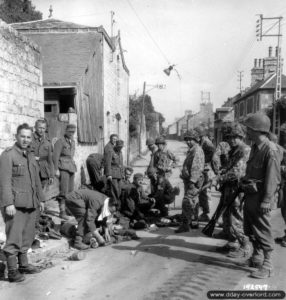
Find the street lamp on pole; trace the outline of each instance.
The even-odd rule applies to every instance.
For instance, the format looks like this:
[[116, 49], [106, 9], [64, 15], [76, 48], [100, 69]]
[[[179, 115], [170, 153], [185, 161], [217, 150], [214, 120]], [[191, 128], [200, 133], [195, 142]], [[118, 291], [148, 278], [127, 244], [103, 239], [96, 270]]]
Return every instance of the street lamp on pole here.
[[[156, 88], [159, 89], [166, 89], [166, 85], [162, 84], [151, 85], [147, 85], [145, 81], [143, 84], [142, 105], [141, 114], [140, 126], [139, 133], [139, 156], [141, 155], [142, 151], [142, 141], [143, 123], [144, 114], [145, 102], [145, 97], [146, 93], [147, 93]], [[146, 86], [152, 87], [147, 91], [146, 90]]]

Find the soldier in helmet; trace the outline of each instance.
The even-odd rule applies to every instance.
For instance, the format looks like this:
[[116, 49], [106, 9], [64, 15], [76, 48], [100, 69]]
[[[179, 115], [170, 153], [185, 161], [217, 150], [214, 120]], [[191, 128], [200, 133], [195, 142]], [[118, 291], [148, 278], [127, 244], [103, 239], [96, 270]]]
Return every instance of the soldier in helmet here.
[[[193, 129], [198, 133], [199, 139], [199, 141], [200, 145], [204, 152], [205, 157], [204, 176], [204, 185], [208, 183], [211, 179], [210, 173], [211, 171], [211, 167], [210, 163], [211, 163], [215, 148], [213, 144], [206, 134], [206, 132], [204, 128], [200, 126]], [[206, 188], [201, 191], [199, 197], [199, 204], [202, 209], [202, 213], [199, 217], [199, 220], [208, 222], [209, 221], [209, 217], [208, 215], [210, 211], [209, 204], [210, 197], [209, 192], [210, 194], [209, 189]]]
[[188, 232], [190, 230], [190, 226], [195, 229], [198, 228], [198, 213], [199, 191], [203, 183], [203, 173], [205, 161], [204, 153], [202, 149], [199, 144], [200, 139], [198, 133], [193, 130], [185, 134], [184, 139], [188, 145], [189, 149], [187, 156], [183, 164], [183, 168], [180, 176], [183, 180], [184, 186], [184, 196], [182, 204], [182, 212], [183, 222], [181, 226], [174, 233]]
[[177, 162], [177, 159], [173, 153], [167, 149], [166, 148], [166, 143], [165, 138], [161, 137], [157, 137], [159, 138], [156, 138], [155, 143], [157, 145], [158, 149], [154, 154], [154, 168], [156, 168], [158, 173], [164, 176], [167, 174], [170, 175], [171, 171], [171, 168], [176, 166]]
[[273, 239], [270, 218], [271, 204], [273, 203], [274, 197], [281, 180], [280, 166], [282, 160], [282, 156], [276, 144], [270, 141], [267, 136], [270, 129], [270, 119], [265, 115], [261, 113], [255, 113], [247, 118], [245, 122], [248, 137], [253, 143], [248, 163], [247, 162], [246, 174], [241, 184], [241, 186], [245, 194], [244, 213], [244, 227], [245, 233], [250, 239], [253, 245], [253, 253], [251, 258], [244, 263], [247, 265], [258, 269], [250, 274], [255, 278], [267, 278], [273, 275], [272, 255], [273, 249]]
[[[249, 157], [250, 149], [243, 141], [245, 134], [241, 124], [234, 123], [229, 126], [228, 135], [228, 139], [231, 149], [229, 152], [228, 162], [225, 169], [221, 169], [220, 182], [222, 199], [228, 207], [223, 214], [223, 228], [229, 242], [223, 248], [229, 251], [228, 256], [233, 258], [246, 257], [250, 256], [250, 249], [249, 238], [244, 234], [243, 225], [242, 194], [239, 194], [239, 180], [245, 175], [246, 165]], [[237, 242], [238, 247], [232, 251], [233, 246], [233, 242]], [[228, 205], [228, 201], [232, 202]]]

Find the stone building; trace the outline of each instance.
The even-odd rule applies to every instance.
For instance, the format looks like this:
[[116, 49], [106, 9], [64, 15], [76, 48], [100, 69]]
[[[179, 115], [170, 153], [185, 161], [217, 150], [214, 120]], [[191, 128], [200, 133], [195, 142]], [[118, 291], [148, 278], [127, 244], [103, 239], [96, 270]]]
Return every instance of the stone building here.
[[40, 48], [30, 39], [20, 34], [10, 26], [0, 20], [0, 153], [7, 147], [10, 147], [14, 142], [14, 136], [17, 126], [22, 123], [34, 124], [36, 119], [44, 116], [44, 99], [42, 87], [42, 64]]
[[[121, 42], [120, 32], [116, 37], [111, 38], [102, 27], [91, 27], [53, 19], [43, 20], [13, 24], [14, 28], [38, 44], [41, 48], [43, 61], [44, 116], [49, 120], [49, 131], [51, 139], [56, 139], [62, 134], [67, 123], [75, 123], [77, 127], [77, 139], [76, 162], [79, 170], [85, 167], [85, 160], [90, 153], [98, 152], [102, 154], [104, 145], [108, 142], [110, 134], [117, 133], [128, 146], [129, 138], [128, 132], [129, 124], [129, 102], [128, 95], [129, 71], [125, 63]], [[124, 162], [127, 160], [127, 145], [123, 150]], [[80, 172], [77, 172], [76, 182], [80, 183]]]

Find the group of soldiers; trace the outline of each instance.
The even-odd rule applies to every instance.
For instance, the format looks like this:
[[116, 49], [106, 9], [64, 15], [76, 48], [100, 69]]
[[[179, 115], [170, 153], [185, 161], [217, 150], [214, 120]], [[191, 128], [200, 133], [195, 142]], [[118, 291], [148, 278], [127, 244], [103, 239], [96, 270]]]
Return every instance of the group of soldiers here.
[[[150, 181], [150, 191], [147, 196], [143, 187], [144, 173], [135, 173], [131, 182], [133, 171], [131, 167], [123, 165], [122, 150], [124, 143], [116, 134], [112, 134], [103, 155], [96, 153], [89, 155], [86, 161], [91, 183], [91, 187], [74, 190], [74, 179], [77, 168], [74, 160], [75, 150], [75, 142], [73, 138], [77, 127], [71, 124], [67, 125], [64, 136], [58, 139], [53, 146], [46, 135], [47, 123], [43, 118], [36, 122], [34, 130], [26, 123], [17, 127], [16, 142], [12, 147], [5, 149], [0, 158], [0, 204], [6, 227], [6, 242], [3, 250], [7, 260], [8, 278], [12, 283], [24, 280], [24, 274], [38, 273], [40, 269], [28, 263], [27, 252], [35, 238], [35, 228], [40, 215], [44, 208], [45, 197], [42, 189], [53, 183], [55, 177], [59, 178], [60, 191], [57, 199], [59, 203], [60, 216], [65, 222], [72, 214], [76, 219], [78, 224], [73, 247], [82, 250], [89, 248], [85, 239], [87, 235], [95, 238], [100, 246], [109, 241], [112, 231], [110, 226], [115, 216], [119, 220], [125, 217], [133, 229], [144, 228], [149, 215], [157, 211], [160, 218], [168, 216], [168, 204], [172, 203], [180, 192], [178, 187], [172, 187], [169, 178], [178, 161], [172, 152], [168, 150], [164, 136], [154, 139], [147, 139], [146, 144], [151, 153], [150, 161], [145, 173]], [[273, 250], [273, 239], [270, 220], [271, 207], [276, 195], [285, 189], [282, 178], [286, 178], [286, 168], [283, 162], [284, 149], [274, 141], [274, 136], [270, 134], [270, 119], [265, 115], [257, 113], [247, 118], [245, 122], [247, 138], [253, 143], [251, 148], [244, 143], [245, 131], [240, 124], [232, 124], [226, 127], [223, 133], [224, 140], [216, 148], [201, 127], [185, 133], [184, 139], [189, 149], [183, 164], [180, 176], [184, 185], [184, 195], [182, 203], [182, 221], [175, 233], [180, 233], [199, 228], [199, 221], [209, 221], [209, 210], [210, 188], [214, 179], [221, 193], [221, 202], [226, 205], [222, 218], [222, 230], [216, 237], [227, 239], [228, 243], [218, 251], [227, 251], [228, 256], [234, 258], [247, 258], [245, 265], [257, 268], [251, 275], [256, 278], [267, 278], [273, 274], [272, 256]], [[285, 200], [281, 201], [282, 215], [286, 223]], [[286, 237], [280, 238], [281, 245], [286, 245]], [[199, 216], [199, 207], [203, 209]]]
[[[265, 114], [257, 113], [250, 116], [245, 120], [244, 125], [233, 123], [226, 127], [223, 133], [223, 140], [218, 146], [211, 159], [211, 166], [216, 175], [213, 179], [221, 194], [221, 202], [225, 207], [222, 218], [222, 231], [215, 236], [225, 239], [229, 242], [216, 250], [226, 252], [228, 257], [237, 258], [246, 258], [240, 265], [256, 268], [250, 275], [255, 278], [267, 278], [273, 275], [272, 253], [274, 240], [272, 234], [270, 218], [270, 211], [277, 196], [282, 189], [281, 182], [281, 174], [285, 177], [285, 167], [283, 163], [284, 149], [274, 141], [274, 135], [270, 133], [270, 120]], [[205, 184], [204, 167], [208, 159], [203, 150], [198, 131], [193, 130], [185, 134], [185, 140], [189, 148], [182, 170], [181, 177], [184, 183], [184, 196], [182, 206], [183, 223], [176, 232], [186, 232], [193, 228], [198, 228], [198, 219], [199, 196]], [[281, 204], [282, 214], [285, 222], [285, 200], [282, 196]], [[247, 138], [252, 144], [251, 148], [244, 143], [245, 135], [245, 125]], [[278, 238], [283, 246], [285, 243], [286, 237]]]

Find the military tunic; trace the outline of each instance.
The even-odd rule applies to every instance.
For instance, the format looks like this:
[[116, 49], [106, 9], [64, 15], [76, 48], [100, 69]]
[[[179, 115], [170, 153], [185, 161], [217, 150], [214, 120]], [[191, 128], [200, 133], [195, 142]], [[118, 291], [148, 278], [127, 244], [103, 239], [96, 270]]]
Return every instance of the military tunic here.
[[223, 229], [225, 233], [229, 236], [230, 241], [234, 240], [238, 240], [241, 245], [245, 245], [248, 240], [244, 234], [243, 225], [243, 208], [241, 203], [242, 199], [242, 195], [238, 195], [238, 184], [241, 178], [245, 176], [246, 166], [249, 157], [250, 151], [250, 147], [243, 143], [233, 148], [229, 152], [229, 157], [228, 162], [224, 171], [220, 178], [222, 198], [226, 203], [231, 200], [236, 196], [235, 200], [229, 208], [224, 212], [223, 217]]
[[82, 237], [88, 233], [96, 231], [96, 226], [95, 221], [96, 223], [97, 218], [100, 214], [107, 196], [99, 192], [87, 189], [81, 189], [72, 192], [66, 195], [66, 205], [70, 211], [74, 216], [78, 222], [77, 235]]
[[261, 203], [266, 203], [270, 204], [272, 203], [279, 184], [281, 180], [280, 166], [282, 159], [281, 153], [278, 149], [277, 145], [265, 138], [263, 142], [258, 145], [254, 144], [252, 147], [248, 163], [247, 164], [245, 180], [252, 180], [256, 183], [257, 191], [249, 191], [245, 190], [244, 221], [244, 229], [245, 233], [253, 242], [255, 254], [260, 250], [263, 250], [264, 254], [273, 251], [273, 240], [270, 219], [270, 213], [262, 213], [260, 207]]
[[54, 176], [54, 167], [52, 153], [52, 145], [50, 141], [45, 136], [41, 137], [36, 133], [35, 134], [34, 132], [32, 141], [30, 145], [30, 151], [34, 154], [35, 158], [37, 161], [39, 166], [40, 176], [42, 182], [42, 186], [44, 187], [47, 181], [47, 179], [55, 177]]
[[[213, 144], [209, 138], [205, 136], [205, 137], [202, 138], [201, 143], [201, 147], [204, 153], [205, 159], [205, 166], [203, 176], [204, 174], [204, 184], [207, 184], [212, 176], [211, 177], [210, 171], [211, 173], [211, 166], [210, 166], [213, 156], [215, 149], [214, 145]], [[199, 195], [199, 204], [202, 208], [204, 214], [208, 214], [210, 210], [209, 207], [210, 194], [209, 189], [206, 188], [201, 191]]]
[[171, 161], [173, 165], [177, 164], [177, 159], [174, 154], [165, 148], [165, 149], [162, 150], [158, 149], [154, 154], [154, 168], [157, 170], [158, 174], [165, 175], [167, 174], [165, 173], [171, 173]]
[[220, 142], [215, 150], [215, 151], [212, 158], [212, 162], [211, 162], [214, 173], [217, 175], [221, 169], [226, 168], [227, 163], [228, 159], [228, 154], [230, 150], [230, 147], [228, 143], [223, 141], [221, 142]]
[[45, 201], [39, 176], [39, 169], [36, 161], [33, 155], [27, 151], [24, 151], [15, 144], [14, 146], [5, 150], [0, 157], [0, 205], [2, 209], [10, 205], [15, 205], [16, 210], [16, 214], [12, 217], [5, 214], [4, 219], [6, 227], [6, 243], [3, 251], [11, 255], [16, 255], [20, 253], [26, 253], [31, 246], [35, 235], [35, 230], [36, 208], [38, 208], [41, 202]]
[[196, 144], [188, 151], [187, 156], [183, 164], [183, 168], [182, 170], [181, 177], [184, 183], [184, 196], [182, 204], [182, 214], [184, 222], [190, 223], [192, 220], [197, 221], [198, 219], [198, 203], [199, 199], [198, 198], [199, 190], [203, 183], [203, 173], [205, 162], [204, 153], [200, 145]]
[[65, 136], [56, 141], [54, 147], [53, 158], [55, 170], [60, 170], [60, 199], [68, 193], [74, 191], [74, 175], [77, 170], [76, 165], [74, 160], [75, 148], [75, 141], [68, 138]]

